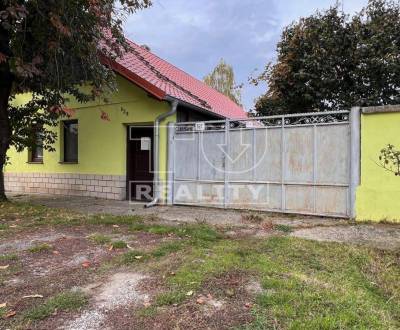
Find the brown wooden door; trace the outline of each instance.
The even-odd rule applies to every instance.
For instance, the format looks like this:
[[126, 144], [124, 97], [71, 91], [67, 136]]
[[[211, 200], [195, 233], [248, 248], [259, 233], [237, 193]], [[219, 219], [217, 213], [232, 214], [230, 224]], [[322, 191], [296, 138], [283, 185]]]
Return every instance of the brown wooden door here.
[[131, 200], [147, 201], [152, 199], [153, 193], [153, 159], [152, 155], [153, 145], [153, 127], [138, 127], [132, 126], [128, 128], [127, 155], [127, 198]]

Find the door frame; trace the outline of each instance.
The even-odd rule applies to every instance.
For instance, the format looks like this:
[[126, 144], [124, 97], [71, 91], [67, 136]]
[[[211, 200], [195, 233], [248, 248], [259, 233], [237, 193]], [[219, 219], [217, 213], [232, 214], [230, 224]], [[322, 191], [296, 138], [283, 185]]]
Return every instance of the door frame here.
[[[136, 127], [137, 128], [143, 127], [144, 128], [152, 129], [153, 133], [151, 137], [151, 153], [153, 153], [154, 141], [154, 122], [137, 122], [133, 123], [127, 123], [123, 125], [126, 127], [126, 152], [125, 150], [126, 158], [126, 181], [125, 179], [126, 185], [126, 200], [130, 201], [130, 193], [129, 195], [130, 186], [129, 181], [130, 183], [131, 172], [130, 165], [131, 159], [131, 155], [129, 151], [129, 144], [131, 140], [131, 129]], [[150, 167], [154, 169], [154, 158], [151, 154], [151, 163]], [[153, 194], [154, 192], [154, 175], [153, 177]]]

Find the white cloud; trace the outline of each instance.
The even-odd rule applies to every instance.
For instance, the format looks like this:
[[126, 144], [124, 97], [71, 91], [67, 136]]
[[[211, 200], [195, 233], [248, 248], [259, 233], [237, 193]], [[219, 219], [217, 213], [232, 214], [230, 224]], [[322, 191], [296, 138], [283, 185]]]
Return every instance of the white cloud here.
[[[279, 11], [281, 19], [281, 27], [291, 23], [301, 17], [304, 17], [314, 13], [317, 9], [318, 10], [322, 11], [332, 6], [336, 5], [337, 0], [293, 0], [291, 1], [273, 0]], [[338, 2], [340, 3], [340, 8], [343, 8], [346, 13], [352, 14], [358, 11], [367, 4], [368, 0], [342, 0]]]
[[[238, 82], [247, 82], [247, 78], [255, 68], [263, 68], [266, 63], [275, 57], [275, 48], [283, 27], [302, 16], [310, 15], [318, 9], [325, 9], [334, 4], [336, 0], [203, 0], [199, 1], [175, 0], [155, 0], [152, 8], [137, 13], [128, 18], [125, 24], [126, 34], [139, 44], [148, 44], [155, 53], [200, 79], [211, 70], [221, 57], [225, 58], [234, 67]], [[262, 87], [246, 86], [243, 97], [245, 105], [250, 108], [255, 97], [262, 93]], [[345, 11], [352, 12], [359, 11], [368, 0], [345, 0], [344, 7]]]
[[250, 39], [256, 44], [258, 44], [270, 42], [275, 36], [276, 34], [276, 32], [272, 30], [270, 30], [260, 34], [256, 33], [254, 33], [254, 37]]

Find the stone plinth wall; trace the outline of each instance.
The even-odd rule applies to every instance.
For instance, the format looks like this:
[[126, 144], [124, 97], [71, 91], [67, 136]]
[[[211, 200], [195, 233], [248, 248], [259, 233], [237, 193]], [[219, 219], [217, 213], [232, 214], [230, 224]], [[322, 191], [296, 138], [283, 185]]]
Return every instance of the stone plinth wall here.
[[122, 200], [126, 199], [126, 177], [115, 175], [99, 175], [83, 174], [61, 173], [56, 174], [52, 173], [5, 173], [5, 188], [7, 192], [24, 193], [53, 194], [62, 195], [87, 196], [109, 199]]

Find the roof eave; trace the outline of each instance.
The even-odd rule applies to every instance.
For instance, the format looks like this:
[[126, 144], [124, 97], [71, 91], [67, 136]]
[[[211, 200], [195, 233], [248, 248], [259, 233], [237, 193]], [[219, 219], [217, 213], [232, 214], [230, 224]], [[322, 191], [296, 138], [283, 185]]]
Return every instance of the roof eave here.
[[125, 78], [143, 89], [160, 101], [164, 100], [170, 102], [174, 101], [178, 101], [182, 105], [186, 107], [190, 108], [196, 111], [223, 119], [231, 117], [225, 116], [206, 108], [194, 105], [194, 104], [184, 101], [174, 97], [167, 94], [162, 90], [157, 87], [153, 84], [136, 74], [117, 62], [108, 58], [101, 56], [101, 60], [103, 64], [109, 66], [113, 70]]
[[203, 108], [181, 100], [169, 95], [166, 95], [164, 99], [170, 102], [177, 101], [180, 103], [179, 104], [192, 109], [199, 112], [210, 115], [220, 118], [224, 119], [227, 118], [227, 117], [217, 113], [211, 110]]

